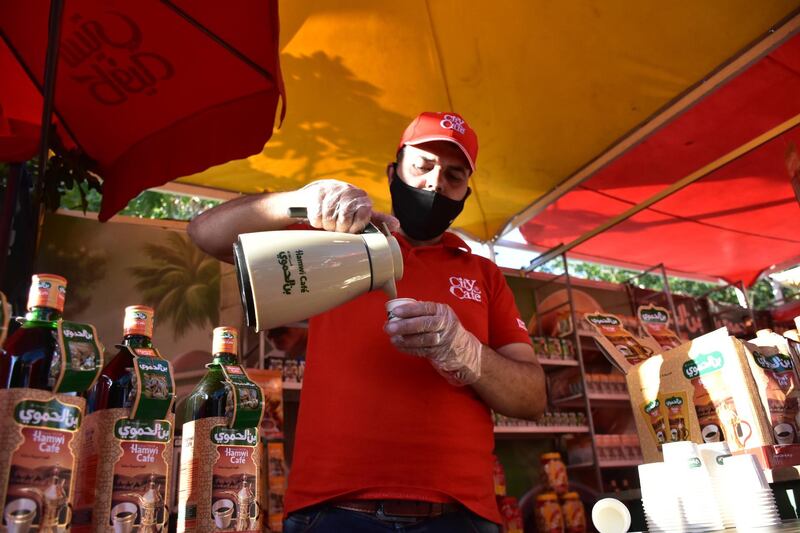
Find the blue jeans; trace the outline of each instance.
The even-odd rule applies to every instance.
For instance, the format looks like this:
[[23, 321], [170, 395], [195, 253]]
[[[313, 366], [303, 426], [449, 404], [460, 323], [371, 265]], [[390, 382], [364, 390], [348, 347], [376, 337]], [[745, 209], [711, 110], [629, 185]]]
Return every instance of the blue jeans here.
[[284, 533], [379, 533], [388, 532], [421, 533], [499, 533], [500, 529], [498, 525], [474, 514], [465, 509], [445, 514], [435, 518], [425, 519], [415, 523], [392, 522], [380, 520], [369, 514], [324, 505], [293, 512], [284, 522]]

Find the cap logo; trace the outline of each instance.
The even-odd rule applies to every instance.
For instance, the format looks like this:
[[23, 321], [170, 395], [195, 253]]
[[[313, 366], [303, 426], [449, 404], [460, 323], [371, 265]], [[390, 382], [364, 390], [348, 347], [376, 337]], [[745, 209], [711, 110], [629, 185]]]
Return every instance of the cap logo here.
[[443, 119], [440, 122], [440, 126], [445, 129], [450, 129], [455, 131], [461, 134], [465, 134], [465, 121], [461, 118], [457, 116], [449, 114], [445, 114]]

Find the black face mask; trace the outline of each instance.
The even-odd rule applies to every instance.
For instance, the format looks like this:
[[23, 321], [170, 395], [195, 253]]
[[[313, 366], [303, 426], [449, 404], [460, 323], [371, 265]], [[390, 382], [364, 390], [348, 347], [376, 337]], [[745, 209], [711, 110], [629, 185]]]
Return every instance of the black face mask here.
[[429, 241], [444, 233], [463, 209], [466, 200], [472, 191], [469, 187], [464, 198], [458, 202], [434, 191], [415, 188], [405, 183], [397, 174], [396, 165], [390, 187], [394, 215], [399, 221], [403, 232], [412, 239], [419, 241]]

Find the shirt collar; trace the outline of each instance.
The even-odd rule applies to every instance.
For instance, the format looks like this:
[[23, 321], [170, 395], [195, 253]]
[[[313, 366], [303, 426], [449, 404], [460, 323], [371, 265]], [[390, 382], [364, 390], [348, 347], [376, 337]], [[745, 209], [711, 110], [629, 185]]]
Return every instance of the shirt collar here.
[[404, 236], [398, 233], [393, 233], [403, 249], [410, 250], [420, 248], [431, 248], [440, 247], [454, 251], [471, 252], [471, 250], [467, 244], [459, 237], [453, 233], [449, 232], [445, 232], [438, 243], [421, 247], [413, 247]]

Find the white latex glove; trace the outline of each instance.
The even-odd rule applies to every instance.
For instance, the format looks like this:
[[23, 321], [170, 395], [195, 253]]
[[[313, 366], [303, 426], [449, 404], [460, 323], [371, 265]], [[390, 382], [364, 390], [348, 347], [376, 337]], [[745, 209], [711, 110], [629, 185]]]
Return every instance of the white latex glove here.
[[464, 328], [455, 313], [448, 305], [432, 302], [415, 302], [396, 307], [391, 313], [400, 319], [388, 321], [384, 328], [394, 346], [402, 352], [427, 358], [431, 363], [451, 384], [461, 386], [475, 383], [481, 376], [481, 365], [482, 343], [471, 333]]
[[320, 180], [308, 184], [297, 191], [301, 196], [301, 201], [307, 210], [309, 223], [312, 227], [319, 228], [330, 231], [353, 233], [360, 233], [371, 220], [379, 224], [385, 222], [391, 231], [398, 231], [399, 223], [395, 217], [374, 211], [371, 200], [365, 191], [348, 183], [336, 180]]

